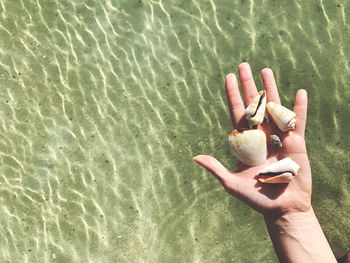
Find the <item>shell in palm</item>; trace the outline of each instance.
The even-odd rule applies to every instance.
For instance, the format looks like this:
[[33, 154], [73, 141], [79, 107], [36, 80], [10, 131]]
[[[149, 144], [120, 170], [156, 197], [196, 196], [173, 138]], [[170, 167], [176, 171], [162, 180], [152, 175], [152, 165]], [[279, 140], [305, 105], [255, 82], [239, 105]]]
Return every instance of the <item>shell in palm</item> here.
[[260, 130], [252, 129], [254, 130], [244, 130], [242, 133], [237, 130], [233, 130], [229, 135], [229, 144], [236, 158], [243, 163], [249, 166], [256, 166], [261, 164], [265, 162], [267, 155], [267, 150], [266, 137], [265, 133]]
[[275, 146], [282, 147], [282, 143], [280, 137], [278, 135], [274, 134], [269, 136], [270, 141], [270, 145]]
[[246, 118], [249, 124], [250, 125], [254, 126], [263, 123], [264, 117], [265, 117], [266, 99], [266, 95], [265, 91], [260, 91], [251, 102], [247, 108], [246, 107], [245, 112]]
[[294, 112], [279, 104], [277, 104], [273, 102], [269, 102], [266, 106], [269, 113], [273, 120], [280, 130], [284, 132], [295, 129], [296, 119], [295, 120], [296, 115]]
[[260, 171], [257, 178], [260, 182], [267, 183], [286, 183], [290, 182], [296, 175], [300, 167], [295, 161], [288, 157], [274, 163]]

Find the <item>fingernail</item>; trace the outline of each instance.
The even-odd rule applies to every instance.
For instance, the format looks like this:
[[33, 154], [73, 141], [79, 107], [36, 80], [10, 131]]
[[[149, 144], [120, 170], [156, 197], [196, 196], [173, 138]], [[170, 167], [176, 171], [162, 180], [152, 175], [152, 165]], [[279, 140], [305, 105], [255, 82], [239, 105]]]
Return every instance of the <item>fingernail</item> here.
[[245, 70], [250, 70], [250, 65], [246, 62], [244, 62], [240, 64], [239, 67], [240, 70], [244, 69]]
[[301, 89], [297, 92], [299, 92], [299, 96], [306, 97], [307, 97], [307, 91], [305, 89]]
[[265, 68], [261, 71], [264, 72], [265, 74], [272, 75], [273, 75], [273, 71], [269, 68]]
[[237, 79], [235, 74], [233, 73], [229, 73], [226, 77], [226, 81], [229, 82], [235, 82]]

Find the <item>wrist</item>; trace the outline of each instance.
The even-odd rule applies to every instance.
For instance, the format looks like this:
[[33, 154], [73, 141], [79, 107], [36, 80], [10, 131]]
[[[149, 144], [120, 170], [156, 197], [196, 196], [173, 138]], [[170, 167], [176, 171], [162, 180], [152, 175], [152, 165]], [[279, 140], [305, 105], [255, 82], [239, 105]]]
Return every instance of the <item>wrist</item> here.
[[297, 211], [287, 212], [277, 216], [273, 215], [264, 216], [265, 222], [276, 252], [281, 262], [286, 262], [291, 263], [298, 262], [310, 262], [325, 263], [336, 262], [335, 258], [320, 226], [311, 206], [307, 211]]
[[316, 216], [312, 207], [310, 206], [311, 207], [307, 210], [303, 211], [290, 211], [277, 215], [274, 214], [270, 215], [264, 215], [264, 219], [267, 226], [278, 226], [282, 227], [295, 226], [305, 226], [306, 223], [311, 222], [315, 220], [317, 220]]

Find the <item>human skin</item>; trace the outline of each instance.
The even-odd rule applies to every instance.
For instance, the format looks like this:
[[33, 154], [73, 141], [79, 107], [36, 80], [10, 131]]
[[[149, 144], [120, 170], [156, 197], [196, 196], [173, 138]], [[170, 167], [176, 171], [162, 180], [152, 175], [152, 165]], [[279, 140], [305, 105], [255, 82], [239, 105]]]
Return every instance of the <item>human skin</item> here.
[[[250, 168], [239, 161], [235, 172], [230, 171], [214, 158], [207, 155], [196, 156], [194, 160], [214, 175], [221, 183], [227, 192], [236, 197], [263, 215], [271, 239], [280, 262], [315, 262], [319, 263], [326, 262], [337, 262], [319, 224], [311, 204], [311, 191], [312, 185], [311, 172], [304, 138], [307, 112], [307, 94], [305, 90], [298, 90], [295, 98], [294, 109], [296, 116], [296, 129], [283, 133], [276, 126], [273, 122], [265, 122], [256, 128], [265, 132], [268, 141], [269, 135], [276, 134], [281, 138], [283, 147], [268, 146], [268, 157], [264, 164]], [[248, 127], [244, 114], [245, 105], [248, 106], [250, 101], [256, 96], [257, 92], [250, 67], [248, 63], [241, 63], [239, 67], [239, 77], [243, 93], [244, 103], [240, 95], [237, 78], [233, 73], [227, 75], [225, 83], [226, 94], [233, 127], [237, 129]], [[261, 169], [286, 157], [290, 157], [301, 166], [297, 176], [289, 184], [265, 184], [258, 181], [256, 176]], [[267, 103], [271, 101], [281, 104], [272, 69], [266, 68], [261, 71], [263, 87], [266, 92]]]

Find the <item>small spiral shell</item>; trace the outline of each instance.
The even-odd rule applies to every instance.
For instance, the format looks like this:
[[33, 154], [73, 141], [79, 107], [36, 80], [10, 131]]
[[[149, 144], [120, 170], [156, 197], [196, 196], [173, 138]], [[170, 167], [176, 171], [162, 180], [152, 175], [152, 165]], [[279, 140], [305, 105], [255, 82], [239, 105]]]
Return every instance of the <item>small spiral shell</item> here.
[[247, 108], [245, 109], [246, 121], [247, 119], [249, 125], [254, 126], [261, 124], [263, 121], [265, 116], [266, 100], [266, 95], [265, 91], [260, 91], [251, 102]]
[[269, 102], [266, 107], [268, 111], [274, 122], [280, 130], [284, 132], [295, 129], [296, 119], [295, 120], [296, 115], [294, 112], [279, 104], [277, 104], [273, 102]]

